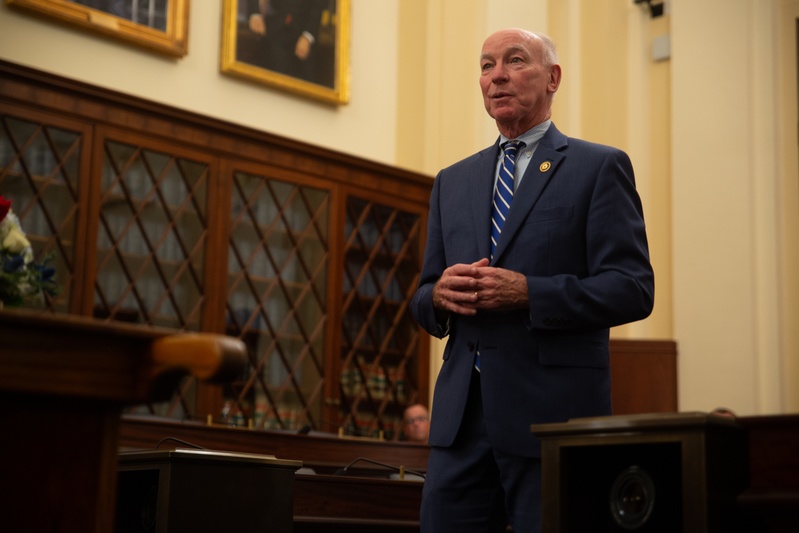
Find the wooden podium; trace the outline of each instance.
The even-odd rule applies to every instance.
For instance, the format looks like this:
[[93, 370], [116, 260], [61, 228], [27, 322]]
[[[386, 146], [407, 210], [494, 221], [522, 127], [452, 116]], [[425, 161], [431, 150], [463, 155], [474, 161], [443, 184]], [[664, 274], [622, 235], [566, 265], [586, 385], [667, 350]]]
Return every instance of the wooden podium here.
[[237, 339], [211, 334], [176, 334], [172, 331], [115, 323], [104, 323], [86, 318], [7, 309], [0, 311], [0, 410], [4, 430], [0, 442], [0, 469], [4, 496], [0, 499], [1, 529], [9, 531], [76, 533], [106, 533], [114, 530], [120, 413], [125, 405], [167, 399], [179, 379], [188, 374], [207, 381], [227, 381], [240, 373], [246, 365], [246, 347]]
[[547, 533], [581, 533], [585, 531], [659, 533], [743, 533], [742, 515], [736, 507], [736, 498], [746, 487], [748, 473], [746, 435], [744, 429], [734, 419], [701, 413], [657, 413], [651, 414], [576, 419], [566, 423], [533, 425], [532, 429], [542, 441], [542, 532]]
[[119, 493], [116, 522], [116, 533], [178, 533], [182, 532], [213, 533], [228, 531], [239, 533], [292, 533], [294, 473], [303, 465], [301, 461], [282, 460], [270, 455], [227, 452], [191, 449], [176, 449], [120, 453], [119, 462]]

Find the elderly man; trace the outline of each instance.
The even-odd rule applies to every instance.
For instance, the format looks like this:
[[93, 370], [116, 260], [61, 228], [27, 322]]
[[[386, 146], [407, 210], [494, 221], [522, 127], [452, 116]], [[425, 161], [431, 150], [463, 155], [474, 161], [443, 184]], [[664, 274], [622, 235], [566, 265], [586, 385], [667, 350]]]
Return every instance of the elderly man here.
[[654, 277], [650, 262], [643, 214], [630, 159], [620, 150], [567, 137], [551, 123], [551, 106], [562, 77], [553, 43], [546, 36], [518, 29], [505, 29], [488, 36], [481, 51], [479, 80], [486, 110], [496, 123], [500, 136], [493, 145], [439, 172], [432, 190], [424, 264], [411, 309], [418, 323], [435, 337], [448, 337], [435, 389], [429, 443], [431, 447], [421, 509], [421, 532], [502, 532], [509, 522], [516, 533], [540, 532], [540, 444], [530, 432], [531, 424], [566, 421], [570, 418], [611, 414], [609, 351], [609, 327], [648, 317], [654, 302]]

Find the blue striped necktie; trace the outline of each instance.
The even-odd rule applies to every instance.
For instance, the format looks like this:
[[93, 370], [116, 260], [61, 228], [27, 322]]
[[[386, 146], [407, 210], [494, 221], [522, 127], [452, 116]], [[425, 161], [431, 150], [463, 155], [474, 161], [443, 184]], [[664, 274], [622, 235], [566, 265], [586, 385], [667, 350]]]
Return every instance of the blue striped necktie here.
[[509, 141], [503, 144], [504, 155], [500, 165], [494, 195], [493, 202], [491, 236], [491, 259], [493, 259], [494, 252], [509, 211], [514, 191], [514, 174], [516, 157], [519, 150], [524, 144], [522, 141]]
[[[494, 251], [509, 211], [514, 191], [514, 179], [515, 161], [519, 150], [525, 143], [518, 141], [509, 141], [503, 144], [504, 155], [499, 170], [494, 195], [493, 202], [491, 236], [491, 259], [493, 259]], [[480, 372], [480, 355], [478, 349], [474, 363], [475, 369]]]

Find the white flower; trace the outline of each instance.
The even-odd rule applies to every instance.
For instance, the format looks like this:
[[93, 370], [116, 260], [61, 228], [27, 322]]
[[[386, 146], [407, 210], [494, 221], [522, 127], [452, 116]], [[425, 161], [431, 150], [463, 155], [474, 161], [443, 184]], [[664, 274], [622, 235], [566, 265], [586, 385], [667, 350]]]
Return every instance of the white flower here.
[[9, 231], [14, 227], [19, 225], [15, 225], [14, 217], [13, 213], [9, 212], [5, 218], [0, 222], [0, 244], [4, 240]]
[[17, 254], [23, 253], [27, 249], [31, 247], [30, 243], [22, 231], [17, 227], [12, 227], [5, 237], [2, 242], [2, 247], [12, 253]]

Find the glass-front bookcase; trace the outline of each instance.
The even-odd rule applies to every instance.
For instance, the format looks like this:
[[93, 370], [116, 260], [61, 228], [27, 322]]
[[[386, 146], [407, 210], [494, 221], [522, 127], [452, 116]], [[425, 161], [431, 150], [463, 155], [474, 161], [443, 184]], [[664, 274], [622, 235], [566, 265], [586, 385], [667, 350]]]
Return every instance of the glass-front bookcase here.
[[44, 310], [176, 330], [221, 332], [242, 339], [248, 347], [250, 367], [237, 380], [220, 387], [185, 379], [167, 403], [131, 407], [130, 413], [263, 430], [298, 431], [321, 430], [362, 437], [397, 439], [403, 407], [416, 401], [427, 402], [427, 342], [407, 309], [419, 279], [430, 179], [415, 174], [260, 133], [56, 78], [43, 87], [39, 73], [32, 82], [26, 70], [0, 63], [0, 194], [10, 200], [38, 260], [51, 253], [61, 293], [40, 305]]

